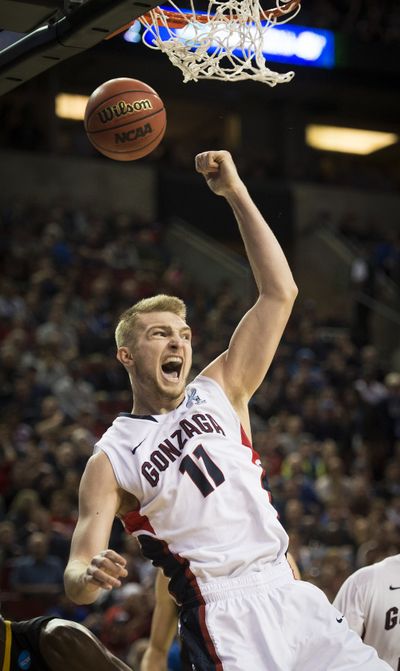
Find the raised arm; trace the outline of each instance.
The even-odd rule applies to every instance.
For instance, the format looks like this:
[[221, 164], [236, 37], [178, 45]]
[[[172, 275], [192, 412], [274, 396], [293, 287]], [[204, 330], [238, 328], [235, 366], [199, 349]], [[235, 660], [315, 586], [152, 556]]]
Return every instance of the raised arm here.
[[68, 597], [77, 604], [86, 604], [94, 602], [99, 593], [100, 589], [110, 589], [121, 586], [120, 579], [128, 574], [125, 568], [126, 560], [108, 547], [111, 530], [114, 518], [120, 504], [120, 495], [110, 462], [103, 452], [90, 457], [81, 481], [79, 493], [79, 518], [72, 538], [70, 556], [64, 575], [65, 590]]
[[228, 349], [202, 372], [219, 382], [239, 412], [246, 404], [263, 380], [270, 365], [290, 314], [297, 294], [297, 288], [285, 256], [276, 238], [249, 195], [246, 187], [238, 175], [235, 165], [228, 151], [211, 151], [196, 155], [196, 168], [205, 178], [210, 189], [215, 193], [226, 198], [236, 218], [259, 293], [257, 301], [240, 322], [233, 335]]

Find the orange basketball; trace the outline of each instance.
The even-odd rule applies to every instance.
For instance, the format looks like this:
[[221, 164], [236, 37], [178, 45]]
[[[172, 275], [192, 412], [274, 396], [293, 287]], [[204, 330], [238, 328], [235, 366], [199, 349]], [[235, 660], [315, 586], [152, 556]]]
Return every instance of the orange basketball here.
[[86, 132], [90, 141], [97, 150], [109, 158], [121, 161], [130, 161], [144, 157], [155, 149], [163, 138], [166, 128], [166, 114], [163, 102], [156, 92], [148, 85], [138, 80], [127, 78], [117, 78], [108, 81], [99, 86], [91, 95], [86, 106], [84, 122]]

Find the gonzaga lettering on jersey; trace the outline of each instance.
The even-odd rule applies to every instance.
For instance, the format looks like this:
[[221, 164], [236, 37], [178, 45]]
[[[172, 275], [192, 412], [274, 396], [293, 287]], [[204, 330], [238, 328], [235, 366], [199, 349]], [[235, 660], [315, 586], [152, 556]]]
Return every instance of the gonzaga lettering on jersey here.
[[204, 433], [211, 433], [214, 431], [225, 435], [224, 431], [210, 414], [195, 414], [191, 416], [191, 421], [185, 418], [179, 422], [179, 428], [172, 432], [169, 438], [165, 438], [151, 454], [148, 461], [143, 462], [140, 470], [153, 487], [159, 483], [159, 472], [167, 469], [171, 462], [175, 462], [177, 457], [181, 457], [185, 445], [189, 439], [196, 435], [201, 435]]
[[186, 390], [185, 399], [178, 408], [166, 414], [149, 416], [119, 415], [95, 447], [95, 451], [103, 450], [110, 460], [119, 486], [136, 497], [140, 503], [140, 510], [125, 515], [123, 521], [127, 531], [138, 537], [144, 553], [171, 578], [170, 588], [179, 603], [201, 598], [201, 584], [223, 577], [237, 577], [249, 571], [260, 571], [272, 562], [281, 560], [287, 549], [287, 536], [277, 518], [277, 514], [262, 483], [263, 470], [259, 458], [245, 434], [236, 413], [221, 387], [209, 377], [198, 376]]

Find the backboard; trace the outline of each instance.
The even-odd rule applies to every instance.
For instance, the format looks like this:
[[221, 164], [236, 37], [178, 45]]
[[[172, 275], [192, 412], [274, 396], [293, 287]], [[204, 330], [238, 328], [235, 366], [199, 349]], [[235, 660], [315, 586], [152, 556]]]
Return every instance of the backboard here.
[[125, 24], [156, 7], [160, 0], [63, 0], [28, 0], [24, 2], [17, 0], [3, 0], [0, 4], [0, 95], [13, 89], [60, 62], [84, 51], [98, 44]]

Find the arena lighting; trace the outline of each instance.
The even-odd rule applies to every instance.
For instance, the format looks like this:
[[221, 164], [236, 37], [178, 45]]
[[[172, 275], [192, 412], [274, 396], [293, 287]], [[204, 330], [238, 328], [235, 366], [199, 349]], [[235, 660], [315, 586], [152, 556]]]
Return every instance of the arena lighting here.
[[[333, 32], [295, 25], [276, 26], [265, 30], [263, 45], [263, 52], [266, 57], [277, 62], [331, 68], [335, 66], [335, 42]], [[194, 30], [191, 25], [178, 29], [167, 29], [159, 26], [158, 35], [164, 41], [169, 40], [169, 30], [180, 37], [183, 44], [187, 45], [194, 37]], [[151, 47], [154, 42], [154, 35], [150, 29], [145, 33], [143, 38], [146, 44]], [[208, 28], [206, 23], [201, 25], [201, 35], [207, 36]], [[124, 35], [127, 41], [131, 41], [128, 32]], [[211, 46], [210, 51], [218, 47], [217, 43]], [[236, 39], [233, 34], [232, 39]], [[224, 28], [222, 23], [222, 31]]]
[[399, 136], [393, 133], [342, 127], [315, 124], [306, 125], [306, 143], [313, 148], [320, 150], [363, 155], [367, 155], [396, 143], [399, 140]]
[[88, 100], [88, 96], [65, 93], [59, 93], [55, 99], [55, 115], [61, 118], [80, 121], [84, 119], [85, 108]]

